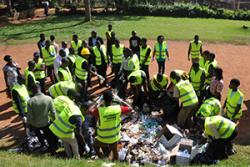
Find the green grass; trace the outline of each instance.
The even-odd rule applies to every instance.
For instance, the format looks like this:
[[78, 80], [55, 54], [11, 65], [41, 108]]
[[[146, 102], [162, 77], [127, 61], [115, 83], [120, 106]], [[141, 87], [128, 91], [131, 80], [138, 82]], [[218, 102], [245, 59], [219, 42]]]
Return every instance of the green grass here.
[[[102, 165], [105, 161], [97, 160], [93, 161], [84, 159], [78, 160], [73, 159], [69, 160], [61, 159], [57, 158], [57, 159], [46, 156], [47, 155], [42, 156], [19, 154], [12, 153], [8, 152], [0, 151], [0, 155], [1, 159], [0, 164], [1, 167], [21, 167], [26, 166], [33, 167], [65, 167], [63, 166], [71, 167], [69, 166], [76, 167], [82, 167], [86, 166], [91, 167], [98, 167]], [[216, 166], [238, 166], [242, 167], [249, 166], [250, 164], [250, 146], [236, 146], [236, 148], [238, 152], [237, 154], [232, 156], [227, 160], [219, 162], [220, 163]], [[117, 165], [115, 166], [129, 166], [125, 163], [116, 163]]]
[[37, 41], [40, 33], [44, 33], [48, 36], [53, 33], [56, 36], [58, 41], [63, 40], [70, 40], [73, 33], [77, 33], [83, 39], [87, 39], [91, 31], [96, 30], [103, 38], [108, 24], [112, 24], [116, 33], [118, 38], [123, 39], [129, 39], [132, 30], [136, 30], [139, 36], [144, 36], [150, 39], [156, 39], [157, 35], [161, 34], [165, 35], [167, 39], [176, 40], [191, 40], [195, 34], [199, 34], [203, 41], [218, 42], [223, 42], [241, 44], [250, 44], [250, 29], [243, 29], [242, 26], [246, 25], [250, 26], [250, 21], [240, 21], [217, 19], [182, 18], [161, 17], [141, 16], [95, 16], [92, 22], [85, 23], [82, 16], [78, 15], [79, 16], [52, 16], [45, 20], [35, 21], [30, 23], [19, 25], [9, 25], [0, 29], [0, 43], [7, 45], [12, 44], [32, 42]]

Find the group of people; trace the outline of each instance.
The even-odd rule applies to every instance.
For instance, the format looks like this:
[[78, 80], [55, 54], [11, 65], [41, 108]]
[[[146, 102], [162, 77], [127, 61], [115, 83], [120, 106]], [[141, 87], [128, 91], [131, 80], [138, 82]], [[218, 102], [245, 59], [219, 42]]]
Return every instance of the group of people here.
[[[209, 137], [214, 151], [211, 155], [218, 159], [222, 159], [234, 153], [231, 142], [237, 135], [237, 126], [242, 115], [243, 94], [239, 89], [240, 83], [239, 79], [231, 79], [226, 100], [221, 106], [221, 94], [224, 85], [223, 78], [223, 71], [219, 66], [215, 58], [215, 54], [207, 50], [203, 51], [201, 42], [197, 34], [190, 43], [188, 54], [188, 61], [191, 57], [192, 64], [189, 72], [177, 69], [171, 71], [169, 77], [165, 73], [166, 59], [170, 58], [167, 43], [163, 35], [159, 35], [152, 50], [147, 43], [147, 39], [138, 37], [136, 31], [132, 31], [132, 36], [129, 40], [129, 47], [125, 47], [117, 37], [111, 25], [109, 25], [106, 34], [106, 45], [101, 37], [97, 35], [97, 31], [92, 31], [88, 40], [81, 40], [74, 34], [69, 46], [66, 41], [62, 41], [61, 47], [57, 44], [55, 36], [51, 35], [47, 41], [44, 34], [40, 34], [40, 39], [37, 44], [39, 50], [33, 54], [33, 59], [28, 62], [28, 67], [24, 70], [24, 74], [20, 73], [20, 66], [12, 60], [11, 56], [7, 55], [3, 58], [7, 63], [3, 69], [7, 88], [8, 95], [12, 98], [14, 111], [22, 117], [25, 128], [34, 131], [39, 140], [42, 147], [47, 147], [52, 155], [56, 154], [58, 138], [62, 140], [68, 157], [74, 157], [78, 158], [85, 153], [102, 157], [113, 151], [113, 160], [118, 160], [117, 144], [120, 140], [121, 114], [134, 114], [138, 112], [143, 112], [145, 104], [149, 104], [151, 110], [158, 108], [164, 108], [165, 103], [160, 102], [171, 100], [177, 103], [179, 110], [171, 111], [167, 108], [165, 115], [170, 117], [174, 111], [177, 115], [177, 124], [180, 128], [192, 130], [198, 127], [204, 132], [204, 137]], [[97, 101], [90, 103], [91, 97], [88, 90], [93, 86], [91, 79], [97, 75], [100, 88], [104, 86], [112, 90], [106, 90]], [[156, 59], [158, 66], [158, 73], [151, 77], [149, 73], [150, 64]], [[125, 105], [118, 105], [113, 103], [113, 99], [118, 97]], [[132, 94], [132, 105], [127, 105], [126, 100]], [[94, 135], [89, 132], [89, 125], [96, 129]], [[48, 76], [53, 84], [45, 83]], [[111, 67], [111, 73], [107, 74], [107, 67]], [[46, 84], [50, 85], [47, 92]], [[113, 80], [108, 79], [108, 74]], [[130, 83], [130, 89], [127, 88]]]

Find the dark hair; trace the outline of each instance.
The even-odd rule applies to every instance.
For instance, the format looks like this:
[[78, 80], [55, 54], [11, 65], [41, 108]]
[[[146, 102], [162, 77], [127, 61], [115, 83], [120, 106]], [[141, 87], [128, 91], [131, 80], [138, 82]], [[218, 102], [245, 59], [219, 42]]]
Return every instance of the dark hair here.
[[170, 78], [176, 78], [177, 75], [175, 71], [171, 71], [170, 76]]
[[5, 55], [4, 58], [5, 61], [8, 62], [11, 60], [11, 56], [9, 55]]
[[222, 68], [218, 67], [214, 69], [215, 74], [216, 78], [216, 79], [220, 80], [223, 79], [223, 72]]
[[55, 36], [54, 35], [50, 35], [50, 40], [53, 41], [55, 40]]
[[157, 41], [159, 41], [159, 39], [163, 37], [164, 39], [164, 36], [163, 35], [159, 35], [157, 38]]
[[163, 77], [164, 76], [160, 73], [157, 74], [157, 79], [158, 81], [162, 81]]
[[73, 38], [78, 38], [78, 35], [77, 34], [73, 34]]
[[105, 102], [106, 103], [111, 103], [113, 99], [113, 95], [111, 91], [109, 90], [108, 90], [103, 93], [103, 98]]
[[146, 44], [147, 40], [146, 38], [145, 38], [141, 38], [141, 41], [144, 41]]
[[40, 38], [45, 38], [45, 34], [43, 33], [41, 33], [40, 36]]
[[206, 50], [202, 53], [206, 55], [210, 54], [210, 51]]
[[213, 59], [215, 59], [215, 54], [214, 53], [210, 53], [209, 56]]
[[240, 87], [240, 80], [235, 78], [234, 78], [229, 82], [232, 83], [238, 87], [239, 85]]
[[36, 62], [35, 64], [35, 61], [31, 60], [29, 61], [28, 62], [28, 66], [30, 67], [31, 66], [35, 66]]
[[135, 76], [131, 76], [129, 79], [129, 82], [133, 83], [136, 82], [136, 77]]
[[[66, 55], [65, 51], [62, 49], [60, 51], [59, 49], [59, 54], [60, 56], [65, 57]], [[63, 55], [64, 56], [62, 56], [62, 55]]]

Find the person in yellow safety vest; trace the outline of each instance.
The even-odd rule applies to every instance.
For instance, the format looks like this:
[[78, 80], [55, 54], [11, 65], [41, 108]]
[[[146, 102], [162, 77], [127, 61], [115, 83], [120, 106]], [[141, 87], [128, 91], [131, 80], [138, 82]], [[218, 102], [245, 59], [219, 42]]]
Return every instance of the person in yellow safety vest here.
[[205, 83], [206, 85], [210, 85], [214, 71], [215, 68], [218, 67], [218, 64], [216, 60], [215, 59], [215, 54], [213, 53], [211, 53], [206, 57], [205, 62], [205, 66], [206, 78]]
[[199, 39], [199, 37], [200, 36], [196, 35], [194, 36], [194, 40], [190, 42], [189, 48], [188, 51], [188, 61], [190, 61], [190, 56], [191, 54], [192, 63], [198, 63], [200, 59], [200, 57], [202, 53], [202, 43]]
[[[129, 81], [131, 85], [131, 89], [133, 90], [133, 106], [136, 106], [140, 108], [142, 107], [145, 99], [143, 98], [146, 97], [148, 95], [147, 84], [147, 80], [145, 72], [141, 70], [139, 70], [132, 72], [128, 77], [128, 81]], [[143, 92], [142, 90], [143, 87]]]
[[70, 81], [60, 81], [57, 83], [50, 86], [48, 90], [49, 94], [52, 98], [56, 98], [58, 96], [67, 96], [68, 90], [73, 89], [77, 88], [76, 87], [75, 84], [72, 80]]
[[84, 142], [84, 138], [82, 134], [82, 125], [84, 121], [84, 117], [80, 109], [74, 101], [73, 101], [75, 97], [74, 93], [70, 93], [75, 91], [69, 91], [67, 96], [59, 96], [54, 99], [54, 104], [57, 114], [56, 118], [53, 122], [49, 127], [50, 130], [59, 138], [63, 141], [65, 150], [66, 153], [68, 158], [80, 158], [79, 149], [77, 139], [78, 138], [80, 142]]
[[147, 45], [147, 40], [146, 38], [142, 38], [141, 40], [140, 53], [140, 69], [144, 71], [144, 73], [145, 71], [147, 78], [148, 83], [150, 78], [149, 71], [149, 67], [151, 59], [151, 49], [149, 45]]
[[133, 72], [134, 71], [140, 70], [140, 62], [138, 56], [135, 54], [133, 54], [132, 50], [128, 48], [125, 48], [124, 51], [124, 55], [125, 57], [129, 57], [127, 64], [128, 69], [129, 73]]
[[24, 72], [25, 80], [25, 84], [28, 91], [31, 96], [32, 94], [32, 86], [35, 85], [36, 81], [37, 82], [35, 78], [34, 72], [35, 68], [35, 63], [33, 60], [28, 62], [28, 67], [26, 68]]
[[199, 103], [200, 102], [202, 101], [205, 87], [204, 86], [206, 76], [205, 75], [205, 70], [200, 67], [198, 62], [197, 64], [196, 62], [194, 63], [193, 63], [189, 73], [189, 80], [191, 83], [199, 99]]
[[199, 109], [196, 113], [196, 116], [208, 117], [213, 116], [220, 115], [221, 113], [221, 106], [220, 102], [217, 98], [213, 97], [209, 97], [211, 98], [205, 100], [202, 104]]
[[29, 94], [26, 87], [24, 83], [25, 80], [24, 77], [20, 76], [18, 76], [18, 80], [17, 83], [15, 83], [11, 90], [12, 98], [12, 106], [14, 111], [21, 117], [22, 117], [24, 124], [26, 123], [27, 117], [26, 119], [27, 107], [27, 101], [30, 99]]
[[72, 49], [73, 47], [74, 53], [75, 55], [79, 55], [79, 51], [78, 50], [82, 45], [82, 40], [80, 40], [78, 39], [78, 35], [74, 34], [72, 37], [71, 46]]
[[201, 57], [199, 61], [199, 66], [204, 69], [205, 69], [205, 65], [207, 57], [210, 53], [208, 50], [205, 50], [201, 55]]
[[53, 63], [54, 65], [54, 61], [56, 58], [56, 52], [54, 46], [52, 45], [51, 44], [49, 40], [46, 40], [45, 45], [46, 46], [42, 48], [42, 54], [43, 58], [46, 68], [47, 72], [47, 76], [49, 76], [53, 84], [54, 82], [55, 84], [55, 77], [54, 68]]
[[209, 143], [210, 151], [208, 152], [209, 156], [213, 159], [219, 159], [219, 160], [228, 158], [228, 155], [231, 155], [235, 153], [234, 149], [233, 148], [232, 141], [237, 135], [238, 134], [237, 125], [232, 121], [219, 115], [215, 116], [207, 117], [206, 118], [202, 117], [197, 121], [200, 128], [204, 129], [203, 137], [210, 138]]
[[120, 44], [120, 42], [117, 38], [115, 41], [115, 44], [112, 45], [112, 50], [111, 48], [112, 54], [112, 63], [113, 71], [115, 75], [115, 77], [117, 76], [120, 70], [123, 57], [124, 45]]
[[[118, 160], [118, 150], [117, 145], [121, 137], [120, 134], [121, 126], [121, 115], [131, 113], [132, 109], [132, 108], [125, 106], [116, 105], [112, 105], [113, 97], [113, 95], [111, 91], [105, 91], [103, 94], [104, 105], [101, 106], [97, 108], [96, 106], [90, 107], [90, 108], [88, 112], [98, 120], [97, 123], [97, 133], [96, 138], [94, 142], [94, 147], [97, 154], [99, 158], [103, 158], [104, 157], [103, 150], [108, 147], [108, 149], [112, 151], [113, 155], [112, 160]], [[102, 153], [101, 151], [100, 149], [102, 149]]]
[[173, 84], [176, 86], [174, 88], [173, 97], [178, 98], [182, 106], [178, 115], [177, 120], [177, 124], [182, 128], [191, 128], [193, 125], [193, 121], [192, 119], [194, 111], [197, 107], [198, 103], [198, 98], [191, 83], [187, 80], [182, 80], [180, 76], [175, 73], [177, 72], [173, 71], [170, 74], [170, 76], [171, 80], [175, 80], [177, 82]]
[[107, 78], [106, 77], [107, 68], [108, 64], [109, 61], [106, 53], [106, 49], [105, 45], [101, 44], [100, 40], [96, 41], [96, 46], [93, 47], [92, 50], [95, 58], [94, 63], [97, 70], [97, 73], [103, 77], [105, 79], [103, 83], [101, 83], [100, 79], [99, 82], [100, 86], [108, 86], [106, 82]]
[[57, 80], [60, 81], [71, 81], [73, 80], [72, 77], [71, 73], [68, 67], [69, 63], [69, 61], [65, 58], [64, 57], [61, 61], [61, 66], [59, 67], [57, 76], [58, 76]]
[[45, 66], [44, 62], [42, 58], [40, 58], [40, 54], [39, 52], [35, 52], [34, 55], [33, 60], [35, 63], [35, 68], [34, 73], [36, 81], [38, 81], [40, 85], [42, 93], [45, 93], [45, 83], [46, 77], [45, 70]]
[[160, 73], [164, 74], [165, 72], [165, 65], [166, 57], [169, 61], [169, 54], [167, 44], [165, 40], [163, 35], [159, 35], [157, 38], [157, 41], [154, 46], [154, 50], [153, 54], [152, 61], [154, 61], [154, 58], [155, 56], [158, 64], [158, 73]]
[[112, 25], [110, 23], [108, 26], [108, 29], [106, 33], [105, 32], [106, 38], [107, 42], [111, 37], [111, 33], [113, 32], [112, 27]]
[[229, 88], [226, 100], [225, 101], [223, 107], [224, 111], [224, 115], [231, 120], [237, 123], [239, 122], [237, 121], [241, 118], [242, 114], [242, 107], [244, 99], [244, 94], [240, 91], [238, 87], [240, 86], [240, 81], [237, 79], [232, 79], [230, 82]]
[[79, 56], [75, 54], [74, 55], [74, 51], [73, 48], [69, 48], [69, 54], [66, 58], [68, 59], [69, 63], [69, 68], [72, 75], [75, 73], [75, 67], [74, 69], [76, 58]]

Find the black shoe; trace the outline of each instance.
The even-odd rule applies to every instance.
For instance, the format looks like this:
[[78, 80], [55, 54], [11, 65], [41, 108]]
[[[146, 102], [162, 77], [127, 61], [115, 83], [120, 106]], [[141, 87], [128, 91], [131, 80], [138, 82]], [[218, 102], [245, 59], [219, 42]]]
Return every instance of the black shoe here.
[[227, 153], [229, 156], [232, 155], [236, 154], [237, 153], [236, 150], [232, 149], [230, 150], [228, 150]]

